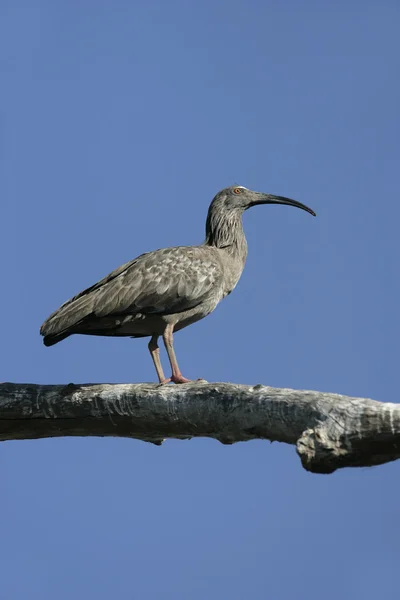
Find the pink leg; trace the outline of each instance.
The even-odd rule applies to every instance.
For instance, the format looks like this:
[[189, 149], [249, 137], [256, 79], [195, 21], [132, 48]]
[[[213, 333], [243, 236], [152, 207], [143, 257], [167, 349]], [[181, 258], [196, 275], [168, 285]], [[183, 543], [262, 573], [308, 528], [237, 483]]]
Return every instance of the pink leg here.
[[166, 383], [170, 380], [166, 380], [161, 363], [160, 356], [160, 352], [158, 344], [158, 335], [153, 335], [150, 340], [148, 346], [158, 377], [160, 383]]
[[177, 384], [180, 383], [186, 383], [191, 381], [183, 376], [180, 371], [177, 361], [173, 346], [173, 325], [168, 324], [165, 329], [163, 335], [163, 339], [168, 356], [170, 361], [172, 372], [171, 378], [167, 381], [171, 381]]

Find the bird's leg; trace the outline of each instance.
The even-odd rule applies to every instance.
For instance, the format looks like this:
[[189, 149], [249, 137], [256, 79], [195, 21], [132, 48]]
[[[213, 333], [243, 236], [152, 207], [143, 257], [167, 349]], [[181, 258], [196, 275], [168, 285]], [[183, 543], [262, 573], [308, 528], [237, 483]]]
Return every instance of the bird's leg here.
[[180, 371], [173, 346], [173, 324], [168, 324], [165, 329], [163, 335], [163, 339], [165, 346], [169, 359], [171, 365], [172, 373], [171, 377], [169, 381], [176, 383], [186, 383], [192, 381], [182, 376]]
[[160, 356], [160, 350], [158, 344], [158, 335], [153, 335], [150, 340], [148, 346], [158, 377], [160, 383], [165, 383], [170, 380], [166, 380], [161, 363]]

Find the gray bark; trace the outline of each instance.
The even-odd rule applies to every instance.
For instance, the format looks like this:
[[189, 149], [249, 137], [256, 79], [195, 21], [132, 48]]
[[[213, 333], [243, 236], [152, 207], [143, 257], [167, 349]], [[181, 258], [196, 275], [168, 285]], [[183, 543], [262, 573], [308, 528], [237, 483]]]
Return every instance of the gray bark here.
[[254, 439], [264, 439], [296, 445], [297, 452], [305, 469], [317, 473], [330, 473], [342, 467], [371, 466], [392, 461], [400, 457], [400, 406], [392, 403], [382, 403], [371, 400], [321, 392], [273, 388], [261, 385], [250, 386], [227, 383], [197, 382], [183, 385], [129, 384], [44, 385], [0, 383], [0, 441], [65, 436], [118, 436], [135, 438], [158, 444], [166, 438], [188, 439], [194, 437], [212, 437], [225, 444]]

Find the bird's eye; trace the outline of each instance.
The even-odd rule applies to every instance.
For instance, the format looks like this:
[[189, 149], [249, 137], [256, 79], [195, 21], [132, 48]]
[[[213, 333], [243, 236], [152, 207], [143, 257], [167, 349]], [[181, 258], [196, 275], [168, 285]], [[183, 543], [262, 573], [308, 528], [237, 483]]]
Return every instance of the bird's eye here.
[[235, 194], [240, 194], [242, 192], [241, 188], [236, 188], [233, 190]]

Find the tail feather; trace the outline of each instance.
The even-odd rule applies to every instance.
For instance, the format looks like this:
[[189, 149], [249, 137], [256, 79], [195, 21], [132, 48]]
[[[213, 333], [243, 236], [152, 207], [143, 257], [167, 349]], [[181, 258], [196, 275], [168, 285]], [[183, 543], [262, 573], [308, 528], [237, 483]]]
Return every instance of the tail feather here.
[[44, 345], [48, 347], [53, 345], [63, 340], [71, 335], [71, 333], [67, 332], [69, 333], [63, 333], [56, 335], [52, 335], [44, 336], [43, 341]]
[[92, 314], [93, 304], [93, 299], [88, 296], [75, 299], [64, 304], [56, 311], [50, 315], [42, 325], [40, 329], [40, 333], [44, 338], [43, 342], [47, 347], [57, 343], [72, 334], [76, 332], [76, 328], [89, 316]]
[[[83, 323], [87, 325], [94, 313], [95, 304], [99, 294], [107, 284], [111, 283], [115, 280], [132, 266], [135, 265], [138, 260], [147, 255], [143, 255], [121, 266], [99, 282], [81, 292], [60, 306], [60, 308], [50, 315], [42, 325], [39, 333], [44, 337], [44, 345], [49, 346], [55, 344], [69, 336], [75, 333], [90, 333], [85, 330], [85, 327], [80, 328]], [[102, 333], [93, 331], [91, 327], [89, 332], [94, 335], [102, 335]]]

